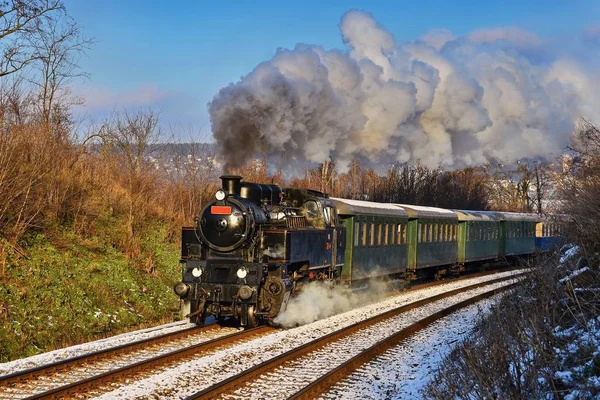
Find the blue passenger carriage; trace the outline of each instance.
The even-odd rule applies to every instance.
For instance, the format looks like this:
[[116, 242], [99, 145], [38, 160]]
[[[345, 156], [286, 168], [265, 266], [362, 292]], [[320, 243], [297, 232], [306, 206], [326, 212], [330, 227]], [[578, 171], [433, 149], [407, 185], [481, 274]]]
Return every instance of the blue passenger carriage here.
[[536, 248], [542, 251], [547, 251], [561, 244], [564, 240], [566, 217], [561, 215], [554, 215], [550, 216], [541, 216], [536, 224], [536, 231], [535, 244]]

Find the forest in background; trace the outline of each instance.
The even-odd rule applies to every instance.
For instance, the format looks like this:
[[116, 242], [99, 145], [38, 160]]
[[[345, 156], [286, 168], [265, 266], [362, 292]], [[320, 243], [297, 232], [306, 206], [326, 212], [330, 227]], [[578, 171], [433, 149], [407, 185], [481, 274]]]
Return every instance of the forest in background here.
[[[85, 107], [85, 101], [70, 92], [74, 81], [87, 78], [77, 61], [95, 42], [85, 37], [60, 0], [27, 0], [2, 3], [0, 78], [0, 295], [0, 362], [174, 318], [179, 303], [171, 288], [181, 275], [178, 263], [181, 226], [193, 224], [203, 205], [212, 198], [220, 184], [221, 162], [206, 138], [189, 131], [164, 131], [159, 112], [151, 109], [117, 109], [106, 120], [95, 123], [73, 119], [73, 107]], [[282, 172], [272, 174], [267, 162], [259, 158], [243, 169], [227, 172], [240, 174], [248, 181], [316, 189], [340, 197], [451, 208], [529, 212], [554, 212], [577, 193], [583, 149], [575, 149], [566, 157], [555, 160], [525, 160], [511, 167], [497, 163], [459, 170], [430, 169], [420, 165], [390, 165], [387, 171], [377, 173], [356, 159], [347, 173], [336, 172], [334, 159], [286, 178]], [[581, 120], [577, 132], [598, 132], [591, 124]], [[591, 207], [589, 198], [583, 205]]]

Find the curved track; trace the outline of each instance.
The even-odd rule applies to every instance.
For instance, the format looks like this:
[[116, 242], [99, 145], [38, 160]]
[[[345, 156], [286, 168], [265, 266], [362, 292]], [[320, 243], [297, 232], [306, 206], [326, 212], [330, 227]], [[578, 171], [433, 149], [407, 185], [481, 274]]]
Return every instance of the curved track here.
[[[156, 373], [162, 369], [200, 355], [210, 354], [276, 331], [273, 327], [264, 326], [234, 333], [230, 329], [222, 328], [218, 325], [210, 325], [202, 328], [194, 327], [68, 359], [0, 377], [0, 399], [27, 399], [87, 397], [92, 393], [97, 395], [112, 390], [126, 380], [130, 382]], [[267, 373], [278, 367], [309, 353], [382, 321], [389, 320], [395, 316], [462, 292], [516, 277], [515, 274], [509, 278], [500, 278], [454, 290], [408, 304], [316, 339], [299, 347], [247, 370], [243, 373], [219, 383], [190, 398], [213, 397], [230, 392], [250, 381]], [[465, 275], [460, 278], [427, 283], [416, 285], [405, 292], [446, 284], [450, 282], [492, 275], [495, 271]]]
[[[512, 276], [507, 278], [500, 278], [454, 290], [408, 304], [346, 327], [314, 340], [268, 360], [241, 373], [192, 395], [187, 399], [238, 398], [251, 397], [256, 389], [267, 384], [263, 383], [258, 383], [261, 379], [276, 376], [281, 388], [288, 384], [285, 379], [289, 380], [290, 388], [298, 384], [298, 377], [293, 373], [302, 359], [306, 360], [327, 346], [336, 345], [342, 349], [349, 344], [348, 339], [352, 336], [359, 335], [376, 325], [390, 322], [396, 317], [406, 312], [438, 302], [444, 299], [449, 299], [462, 293], [469, 292], [498, 283], [513, 280], [518, 276]], [[359, 366], [372, 359], [377, 355], [441, 318], [453, 312], [510, 288], [514, 283], [509, 284], [479, 293], [467, 299], [454, 304], [417, 321], [381, 340], [339, 366], [314, 380], [307, 386], [291, 396], [295, 398], [314, 398], [328, 389], [330, 385], [342, 377], [347, 375]], [[306, 380], [306, 370], [301, 374]]]
[[235, 344], [275, 330], [274, 328], [265, 326], [234, 333], [217, 325], [212, 325], [205, 327], [194, 327], [76, 357], [0, 377], [0, 399], [39, 399], [71, 397], [103, 386], [160, 367], [224, 346]]

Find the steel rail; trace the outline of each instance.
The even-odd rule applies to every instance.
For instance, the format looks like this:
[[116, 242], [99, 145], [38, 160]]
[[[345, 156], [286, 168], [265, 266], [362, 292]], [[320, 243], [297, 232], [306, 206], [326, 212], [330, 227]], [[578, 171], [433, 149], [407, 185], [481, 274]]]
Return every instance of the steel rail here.
[[514, 287], [517, 283], [513, 283], [502, 287], [494, 289], [460, 302], [428, 316], [384, 339], [378, 342], [329, 372], [319, 378], [288, 398], [289, 399], [313, 399], [326, 392], [330, 389], [337, 383], [351, 374], [363, 365], [371, 361], [388, 350], [398, 345], [412, 336], [439, 320], [459, 310], [497, 294], [508, 290]]
[[443, 293], [407, 304], [388, 311], [384, 313], [353, 324], [302, 345], [270, 359], [238, 374], [187, 397], [186, 400], [199, 399], [211, 399], [216, 398], [226, 393], [230, 393], [250, 381], [258, 377], [273, 371], [284, 363], [295, 360], [319, 349], [330, 343], [334, 342], [373, 325], [401, 314], [414, 309], [457, 294], [489, 285], [500, 282], [515, 279], [526, 274], [526, 272], [475, 284]]
[[268, 326], [261, 326], [259, 327], [238, 332], [227, 335], [170, 352], [110, 371], [79, 381], [56, 388], [27, 397], [28, 400], [39, 399], [52, 399], [69, 397], [73, 397], [77, 394], [97, 388], [105, 384], [115, 382], [122, 378], [129, 377], [138, 373], [150, 370], [157, 367], [167, 365], [172, 362], [179, 361], [186, 358], [200, 354], [209, 350], [213, 350], [217, 347], [245, 340], [268, 333], [275, 331], [275, 328]]
[[158, 344], [173, 340], [180, 339], [201, 332], [215, 330], [221, 328], [217, 325], [211, 325], [204, 327], [192, 327], [178, 331], [165, 334], [117, 346], [104, 349], [90, 353], [80, 355], [55, 362], [1, 376], [0, 377], [0, 387], [7, 387], [14, 384], [22, 383], [40, 376], [47, 376], [50, 374], [62, 372], [74, 366], [79, 366], [90, 361], [95, 361], [139, 350], [154, 344]]

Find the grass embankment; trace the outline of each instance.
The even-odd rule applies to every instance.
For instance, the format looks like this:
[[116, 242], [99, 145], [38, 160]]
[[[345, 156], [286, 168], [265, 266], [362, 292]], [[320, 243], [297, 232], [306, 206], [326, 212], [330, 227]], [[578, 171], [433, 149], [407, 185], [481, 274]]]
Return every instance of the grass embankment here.
[[179, 302], [172, 289], [181, 274], [178, 266], [179, 250], [177, 245], [165, 241], [166, 228], [158, 226], [155, 230], [148, 229], [141, 237], [142, 256], [136, 260], [129, 259], [112, 245], [109, 238], [98, 235], [83, 238], [69, 231], [61, 230], [53, 232], [51, 237], [39, 234], [29, 236], [24, 240], [23, 253], [16, 251], [0, 238], [0, 252], [4, 253], [4, 261], [0, 266], [0, 362], [29, 356], [54, 349], [103, 337], [139, 327], [173, 320], [177, 313]]

